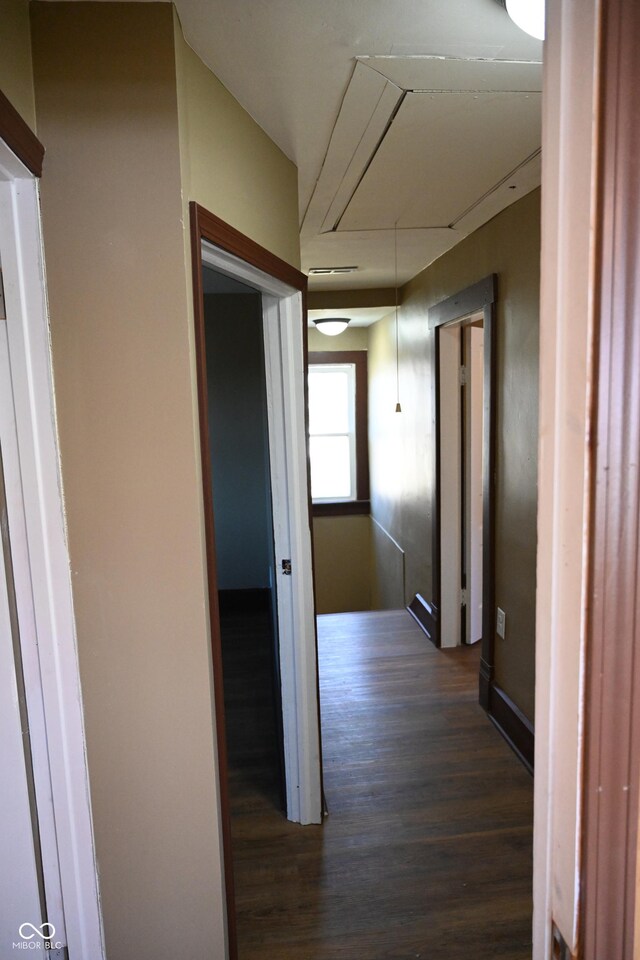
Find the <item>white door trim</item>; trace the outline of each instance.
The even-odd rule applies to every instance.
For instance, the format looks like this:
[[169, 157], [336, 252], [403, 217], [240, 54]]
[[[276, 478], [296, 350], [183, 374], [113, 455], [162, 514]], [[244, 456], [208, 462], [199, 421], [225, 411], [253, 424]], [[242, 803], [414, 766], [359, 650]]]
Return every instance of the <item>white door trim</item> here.
[[57, 437], [37, 181], [4, 143], [0, 140], [0, 244], [7, 311], [7, 335], [27, 547], [32, 593], [37, 650], [25, 650], [26, 658], [39, 664], [45, 731], [31, 733], [47, 739], [36, 746], [49, 757], [50, 785], [68, 949], [71, 956], [103, 959], [104, 950], [85, 746], [83, 715]]
[[581, 831], [583, 792], [584, 685], [589, 528], [590, 450], [592, 426], [595, 261], [596, 187], [598, 152], [596, 139], [600, 107], [599, 85], [600, 0], [577, 2], [550, 0], [547, 5], [547, 36], [544, 59], [541, 299], [540, 320], [540, 398], [538, 472], [538, 555], [537, 570], [534, 824], [533, 959], [546, 960], [552, 955], [552, 923], [556, 924], [572, 955], [577, 950], [580, 899]]
[[[302, 297], [300, 292], [235, 256], [202, 240], [202, 259], [205, 264], [260, 291], [263, 297], [263, 321], [276, 567], [287, 811], [287, 819], [305, 824], [322, 822], [320, 742], [311, 539], [308, 503], [306, 428], [304, 420], [304, 371]], [[279, 564], [283, 558], [292, 560], [292, 576], [284, 576]]]
[[462, 536], [461, 507], [461, 395], [459, 375], [460, 371], [460, 341], [462, 326], [457, 322], [440, 327], [439, 359], [440, 463], [440, 575], [441, 579], [440, 610], [440, 644], [443, 649], [458, 646], [461, 642], [461, 542]]

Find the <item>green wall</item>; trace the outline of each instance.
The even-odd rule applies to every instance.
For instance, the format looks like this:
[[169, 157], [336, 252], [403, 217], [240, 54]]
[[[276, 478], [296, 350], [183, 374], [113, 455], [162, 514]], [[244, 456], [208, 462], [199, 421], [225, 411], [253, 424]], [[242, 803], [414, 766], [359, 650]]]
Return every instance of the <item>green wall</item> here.
[[[497, 329], [496, 572], [496, 602], [507, 614], [507, 639], [495, 638], [495, 681], [531, 720], [534, 712], [534, 676], [538, 365], [540, 221], [540, 193], [538, 189], [505, 210], [428, 267], [402, 289], [399, 326], [401, 414], [395, 414], [395, 333], [392, 315], [378, 322], [369, 331], [371, 515], [404, 551], [405, 569], [404, 603], [409, 603], [417, 592], [429, 601], [433, 595], [432, 556], [434, 412], [432, 408], [433, 336], [428, 329], [428, 308], [492, 273], [498, 275]], [[380, 581], [385, 577], [384, 563], [374, 550], [374, 568]]]

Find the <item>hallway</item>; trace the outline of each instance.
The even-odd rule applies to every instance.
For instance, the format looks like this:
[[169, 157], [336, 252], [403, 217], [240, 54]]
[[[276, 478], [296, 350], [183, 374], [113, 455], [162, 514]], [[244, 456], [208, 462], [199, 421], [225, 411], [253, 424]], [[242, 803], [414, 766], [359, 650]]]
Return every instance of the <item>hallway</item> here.
[[326, 615], [318, 620], [325, 791], [329, 814], [323, 827], [301, 827], [283, 820], [267, 790], [260, 793], [240, 779], [232, 780], [233, 834], [240, 960], [467, 960], [527, 960], [531, 955], [531, 882], [532, 780], [477, 704], [478, 647], [441, 652], [431, 646], [406, 611]]

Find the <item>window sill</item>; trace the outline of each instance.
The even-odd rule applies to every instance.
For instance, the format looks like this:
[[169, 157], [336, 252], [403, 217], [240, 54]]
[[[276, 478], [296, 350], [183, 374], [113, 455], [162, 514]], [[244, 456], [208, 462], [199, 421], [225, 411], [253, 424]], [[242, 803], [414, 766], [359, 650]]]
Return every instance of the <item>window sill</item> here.
[[370, 511], [370, 500], [356, 500], [354, 501], [342, 501], [315, 503], [312, 504], [312, 516], [317, 517], [341, 516], [362, 515], [369, 515]]

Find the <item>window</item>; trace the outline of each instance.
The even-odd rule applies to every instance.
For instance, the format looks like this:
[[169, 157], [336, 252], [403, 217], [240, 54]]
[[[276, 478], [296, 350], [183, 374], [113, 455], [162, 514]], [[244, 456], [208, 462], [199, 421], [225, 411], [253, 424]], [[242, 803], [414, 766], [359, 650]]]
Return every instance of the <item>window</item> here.
[[367, 359], [365, 351], [328, 351], [310, 353], [308, 375], [309, 403], [309, 442], [311, 469], [311, 489], [314, 515], [326, 515], [369, 512], [367, 428]]

